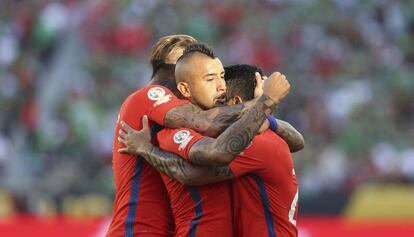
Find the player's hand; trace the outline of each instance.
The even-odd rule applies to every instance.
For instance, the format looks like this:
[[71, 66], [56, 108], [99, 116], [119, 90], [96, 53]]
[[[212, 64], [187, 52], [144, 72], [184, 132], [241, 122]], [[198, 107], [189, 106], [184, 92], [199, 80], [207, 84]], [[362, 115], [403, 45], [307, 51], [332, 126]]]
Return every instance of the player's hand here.
[[279, 72], [275, 72], [271, 74], [269, 78], [264, 81], [263, 94], [269, 97], [277, 104], [283, 99], [286, 97], [290, 90], [290, 85], [285, 75], [284, 75]]
[[119, 129], [118, 141], [126, 147], [118, 149], [118, 152], [123, 154], [142, 155], [148, 152], [152, 146], [151, 141], [150, 128], [149, 130], [148, 120], [147, 116], [143, 116], [142, 124], [143, 122], [143, 128], [139, 131], [132, 128], [127, 124], [123, 121], [121, 121], [121, 129]]
[[267, 78], [268, 77], [263, 77], [257, 72], [255, 73], [256, 85], [254, 93], [254, 98], [257, 98], [263, 95], [263, 86], [265, 78]]

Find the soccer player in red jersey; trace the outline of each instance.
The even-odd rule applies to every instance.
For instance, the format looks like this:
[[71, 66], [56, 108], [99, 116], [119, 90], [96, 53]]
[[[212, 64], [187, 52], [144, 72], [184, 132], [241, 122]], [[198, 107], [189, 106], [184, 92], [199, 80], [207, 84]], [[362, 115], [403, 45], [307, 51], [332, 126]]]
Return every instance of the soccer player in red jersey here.
[[[123, 146], [114, 138], [113, 153], [113, 168], [116, 193], [114, 202], [112, 220], [106, 237], [160, 236], [172, 236], [174, 229], [171, 211], [165, 188], [157, 171], [145, 164], [143, 159], [136, 159], [134, 155], [122, 154], [115, 151]], [[167, 80], [171, 80], [169, 70], [167, 64], [180, 56], [175, 56], [175, 51], [181, 50], [190, 44], [197, 41], [191, 37], [183, 36], [169, 36], [160, 40], [154, 48], [151, 59], [153, 66], [153, 83], [135, 92], [126, 99], [121, 107], [115, 132], [119, 129], [119, 119], [127, 121], [132, 127], [140, 129], [142, 117], [146, 112], [158, 99], [165, 98], [169, 98], [171, 102], [157, 107], [158, 111], [153, 112], [158, 113], [160, 118], [167, 111], [175, 106], [183, 105], [185, 102], [179, 100], [165, 87], [157, 86], [157, 82]], [[162, 48], [169, 52], [160, 53]]]
[[[294, 173], [293, 162], [290, 153], [291, 147], [279, 136], [269, 131], [265, 131], [254, 138], [252, 144], [227, 167], [222, 167], [211, 175], [206, 168], [194, 167], [184, 162], [180, 162], [171, 156], [165, 159], [155, 154], [147, 154], [147, 160], [155, 160], [158, 164], [187, 170], [189, 183], [202, 184], [239, 177], [233, 181], [233, 189], [235, 236], [297, 236], [296, 223], [298, 192], [296, 177]], [[191, 161], [190, 157], [201, 147], [215, 143], [214, 139], [204, 137], [189, 129], [166, 129], [157, 134], [161, 148], [175, 153]], [[258, 68], [244, 65], [225, 68], [228, 85], [228, 93], [229, 103], [240, 103], [253, 98], [254, 88], [254, 73]], [[290, 129], [285, 122], [279, 121], [279, 129], [272, 126], [274, 130], [287, 140], [296, 141], [296, 149], [301, 149], [303, 145], [303, 138], [294, 129]], [[128, 138], [127, 134], [119, 134], [126, 139], [125, 144], [134, 141], [137, 137]], [[132, 132], [128, 127], [124, 126], [128, 131], [128, 136]], [[164, 172], [173, 177], [172, 173]]]
[[[236, 178], [232, 181], [233, 192], [234, 216], [236, 236], [244, 237], [251, 236], [297, 236], [296, 220], [297, 216], [298, 190], [298, 185], [294, 169], [293, 161], [288, 144], [279, 136], [270, 130], [267, 130], [256, 136], [251, 146], [244, 150], [244, 152], [228, 166]], [[255, 71], [259, 71], [259, 69], [248, 65], [238, 65], [226, 67], [226, 80], [229, 89], [227, 94], [228, 104], [236, 104], [253, 99], [251, 90], [254, 85], [253, 75]]]
[[[155, 130], [156, 124], [173, 128], [188, 127], [200, 132], [212, 135], [217, 135], [239, 117], [241, 113], [248, 106], [241, 105], [221, 107], [208, 110], [202, 110], [185, 100], [178, 99], [167, 87], [175, 91], [174, 74], [175, 62], [181, 55], [186, 46], [197, 41], [192, 37], [184, 35], [173, 35], [162, 38], [155, 46], [151, 54], [151, 63], [153, 67], [153, 75], [151, 83], [147, 86], [131, 94], [122, 104], [115, 132], [120, 129], [119, 121], [124, 120], [135, 129], [142, 129], [142, 116], [148, 113], [152, 129]], [[157, 170], [140, 158], [133, 155], [117, 153], [122, 146], [115, 138], [113, 148], [113, 168], [116, 193], [114, 202], [112, 220], [106, 237], [136, 236], [141, 237], [172, 236], [174, 232], [174, 223], [168, 198], [163, 182]], [[264, 102], [258, 101], [251, 104], [258, 106]]]

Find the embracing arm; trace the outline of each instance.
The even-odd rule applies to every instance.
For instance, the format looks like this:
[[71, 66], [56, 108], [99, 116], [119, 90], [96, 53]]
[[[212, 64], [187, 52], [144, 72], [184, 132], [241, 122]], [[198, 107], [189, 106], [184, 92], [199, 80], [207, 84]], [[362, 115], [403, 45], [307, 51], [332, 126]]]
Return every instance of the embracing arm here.
[[204, 111], [197, 107], [191, 104], [187, 104], [179, 106], [172, 109], [167, 113], [165, 117], [164, 122], [165, 127], [174, 128], [186, 127], [196, 131], [203, 134], [207, 136], [216, 137], [229, 126], [235, 121], [239, 118], [244, 110], [245, 106], [241, 104], [237, 105], [219, 107]]
[[[165, 151], [151, 144], [151, 139], [150, 130], [148, 124], [148, 119], [145, 115], [143, 118], [143, 129], [138, 131], [132, 128], [124, 122], [122, 120], [121, 125], [122, 129], [119, 130], [118, 141], [126, 147], [118, 149], [118, 152], [126, 154], [138, 155], [142, 157], [151, 165], [160, 172], [161, 172], [173, 179], [177, 180], [182, 183], [188, 185], [200, 185], [232, 179], [234, 175], [228, 167], [202, 167], [191, 164], [176, 154]], [[201, 141], [206, 138], [202, 138]]]
[[173, 179], [174, 179], [186, 185], [197, 186], [227, 180], [234, 178], [234, 176], [230, 169], [226, 166], [220, 167], [204, 167], [193, 165], [174, 153], [170, 153], [162, 150], [157, 147], [153, 146], [147, 153], [141, 155], [144, 159], [156, 169], [161, 172]]
[[276, 133], [285, 140], [288, 145], [291, 152], [296, 152], [303, 149], [304, 147], [305, 142], [303, 137], [301, 133], [296, 130], [292, 125], [285, 121], [277, 119], [277, 128]]
[[271, 99], [263, 94], [239, 120], [234, 123], [215, 139], [206, 137], [193, 145], [189, 153], [189, 160], [192, 164], [211, 166], [223, 166], [228, 164], [251, 143], [252, 140], [259, 130], [265, 120], [275, 107], [276, 103]]

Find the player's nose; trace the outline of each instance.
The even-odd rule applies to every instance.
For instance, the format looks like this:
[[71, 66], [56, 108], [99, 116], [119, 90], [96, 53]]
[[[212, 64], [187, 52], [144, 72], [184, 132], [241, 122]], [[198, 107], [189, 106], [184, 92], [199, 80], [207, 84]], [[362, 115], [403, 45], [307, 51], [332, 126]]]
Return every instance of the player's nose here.
[[217, 91], [221, 92], [225, 92], [226, 90], [226, 85], [225, 80], [220, 78], [220, 79], [217, 80], [216, 85]]

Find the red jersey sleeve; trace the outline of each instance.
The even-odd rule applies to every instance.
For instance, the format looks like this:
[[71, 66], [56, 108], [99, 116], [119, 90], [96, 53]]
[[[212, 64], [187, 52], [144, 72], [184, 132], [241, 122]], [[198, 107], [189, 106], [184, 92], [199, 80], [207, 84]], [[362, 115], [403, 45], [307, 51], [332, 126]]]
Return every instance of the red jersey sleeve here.
[[170, 152], [174, 153], [182, 157], [188, 161], [189, 156], [188, 154], [192, 146], [198, 141], [204, 137], [202, 135], [190, 129], [185, 128], [183, 129], [175, 129], [165, 128], [157, 134], [157, 138], [159, 143], [159, 147], [164, 150]]
[[160, 125], [164, 126], [164, 119], [169, 110], [175, 107], [185, 104], [190, 103], [186, 100], [178, 99], [168, 88], [161, 86], [157, 85], [153, 85], [148, 87], [147, 93], [146, 95], [149, 100], [153, 101], [153, 105], [149, 108], [146, 113], [151, 121], [155, 122]]

